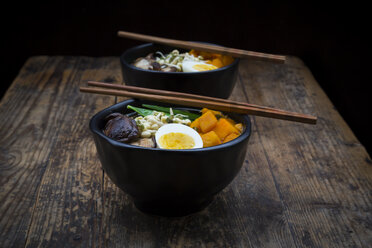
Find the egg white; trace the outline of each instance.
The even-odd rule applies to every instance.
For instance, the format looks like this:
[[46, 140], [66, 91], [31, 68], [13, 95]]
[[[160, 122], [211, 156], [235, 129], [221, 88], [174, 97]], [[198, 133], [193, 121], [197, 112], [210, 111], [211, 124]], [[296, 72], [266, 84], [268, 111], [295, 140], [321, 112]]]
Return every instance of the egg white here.
[[194, 147], [193, 147], [189, 149], [202, 148], [203, 146], [203, 142], [201, 136], [193, 129], [188, 126], [181, 124], [171, 123], [173, 124], [166, 124], [159, 128], [155, 134], [155, 138], [157, 145], [161, 148], [163, 148], [160, 143], [159, 140], [163, 135], [174, 132], [175, 133], [182, 133], [188, 135], [193, 139], [195, 144]]
[[[182, 63], [182, 68], [183, 72], [197, 72], [211, 70], [212, 70], [219, 68], [215, 66], [202, 61], [196, 61], [188, 60], [184, 60]], [[208, 67], [203, 69], [197, 68], [199, 65], [199, 68], [201, 64], [201, 67]]]

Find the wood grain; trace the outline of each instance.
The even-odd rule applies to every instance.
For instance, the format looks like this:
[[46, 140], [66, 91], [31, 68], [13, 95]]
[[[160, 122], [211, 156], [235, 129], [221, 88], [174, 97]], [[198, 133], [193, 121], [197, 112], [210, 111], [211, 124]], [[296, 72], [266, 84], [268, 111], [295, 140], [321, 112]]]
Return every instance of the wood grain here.
[[282, 201], [286, 208], [287, 220], [291, 224], [296, 244], [313, 247], [368, 247], [372, 242], [371, 228], [360, 228], [370, 222], [372, 207], [370, 193], [372, 178], [371, 160], [364, 147], [360, 144], [319, 86], [307, 68], [297, 59], [291, 58], [287, 66], [277, 66], [271, 67], [259, 62], [249, 64], [249, 70], [243, 70], [241, 76], [248, 100], [254, 100], [257, 104], [274, 105], [300, 111], [318, 113], [319, 119], [317, 126], [303, 126], [292, 123], [285, 125], [274, 120], [269, 122], [253, 117], [257, 127], [259, 139], [265, 150], [270, 169]]
[[1, 203], [1, 232], [0, 247], [41, 246], [63, 246], [67, 244], [93, 244], [98, 242], [100, 222], [99, 217], [102, 213], [101, 191], [103, 175], [96, 157], [87, 127], [90, 116], [104, 107], [114, 103], [114, 97], [100, 97], [92, 99], [87, 96], [81, 96], [76, 89], [82, 80], [100, 77], [103, 81], [108, 77], [112, 78], [111, 68], [114, 60], [109, 59], [101, 60], [99, 64], [92, 59], [55, 57], [34, 57], [27, 62], [3, 100], [1, 106], [1, 116], [8, 120], [1, 123]]
[[181, 218], [168, 218], [146, 215], [135, 208], [129, 196], [116, 187], [101, 169], [88, 127], [88, 121], [93, 114], [110, 105], [126, 98], [84, 94], [78, 88], [90, 80], [114, 83], [122, 83], [119, 60], [115, 57], [98, 58], [82, 57], [57, 57], [40, 56], [30, 58], [25, 64], [0, 104], [0, 247], [246, 247], [368, 247], [372, 242], [371, 194], [372, 190], [372, 163], [369, 156], [317, 83], [305, 65], [298, 58], [288, 57], [286, 64], [275, 64], [259, 61], [241, 60], [239, 79], [230, 99], [306, 113], [315, 113], [319, 118], [316, 126], [252, 116], [252, 132], [243, 168], [233, 182], [219, 194], [208, 208], [199, 213]]

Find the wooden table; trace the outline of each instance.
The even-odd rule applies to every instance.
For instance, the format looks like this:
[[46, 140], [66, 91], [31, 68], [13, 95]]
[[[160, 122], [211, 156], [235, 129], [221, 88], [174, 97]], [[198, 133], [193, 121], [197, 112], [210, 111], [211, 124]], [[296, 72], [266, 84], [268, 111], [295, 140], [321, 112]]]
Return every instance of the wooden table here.
[[119, 57], [58, 57], [38, 56], [29, 58], [0, 103], [0, 247], [233, 247], [367, 247], [372, 245], [372, 160], [344, 121], [301, 60], [295, 57], [289, 57], [285, 65], [246, 60], [241, 62], [239, 78], [231, 99], [269, 106], [318, 116], [318, 125], [312, 125], [252, 116], [252, 133], [244, 165], [239, 174], [227, 188], [218, 194], [210, 206], [202, 212], [181, 218], [169, 218], [150, 216], [136, 210], [128, 196], [116, 187], [102, 171], [88, 126], [90, 117], [100, 110], [122, 100], [114, 97], [79, 93], [79, 88], [89, 80], [122, 83]]

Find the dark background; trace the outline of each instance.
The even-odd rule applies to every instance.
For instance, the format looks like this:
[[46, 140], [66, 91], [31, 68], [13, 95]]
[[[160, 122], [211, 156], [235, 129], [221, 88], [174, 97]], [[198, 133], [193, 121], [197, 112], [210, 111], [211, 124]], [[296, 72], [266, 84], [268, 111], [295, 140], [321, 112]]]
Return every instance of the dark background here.
[[370, 125], [367, 121], [371, 106], [369, 98], [371, 42], [369, 35], [371, 31], [369, 7], [356, 2], [319, 3], [312, 1], [306, 3], [279, 1], [273, 3], [266, 1], [231, 1], [227, 2], [209, 1], [154, 1], [148, 2], [136, 1], [30, 1], [23, 3], [13, 1], [2, 10], [7, 17], [2, 20], [2, 37], [3, 51], [1, 73], [2, 77], [0, 97], [3, 95], [28, 57], [36, 55], [74, 55], [97, 56], [119, 56], [124, 50], [141, 42], [116, 37], [117, 31], [122, 30], [176, 39], [206, 41], [231, 47], [262, 52], [297, 56], [303, 60], [342, 116], [352, 129], [357, 137], [370, 153], [372, 144], [369, 129]]

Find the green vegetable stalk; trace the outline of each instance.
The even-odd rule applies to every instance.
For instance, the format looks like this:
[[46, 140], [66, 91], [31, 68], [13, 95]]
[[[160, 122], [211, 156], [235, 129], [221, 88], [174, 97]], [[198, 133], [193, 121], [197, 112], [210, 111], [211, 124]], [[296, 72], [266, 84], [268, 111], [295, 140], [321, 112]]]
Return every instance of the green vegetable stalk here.
[[139, 114], [139, 115], [144, 116], [144, 117], [152, 114], [153, 112], [153, 110], [141, 108], [136, 107], [129, 105], [127, 105], [127, 108], [133, 110]]
[[[173, 113], [176, 114], [180, 114], [185, 116], [192, 121], [201, 116], [198, 114], [193, 113], [186, 111], [175, 109], [172, 108]], [[166, 107], [158, 106], [154, 105], [142, 104], [142, 106], [152, 110], [154, 110], [170, 114], [170, 108]]]

